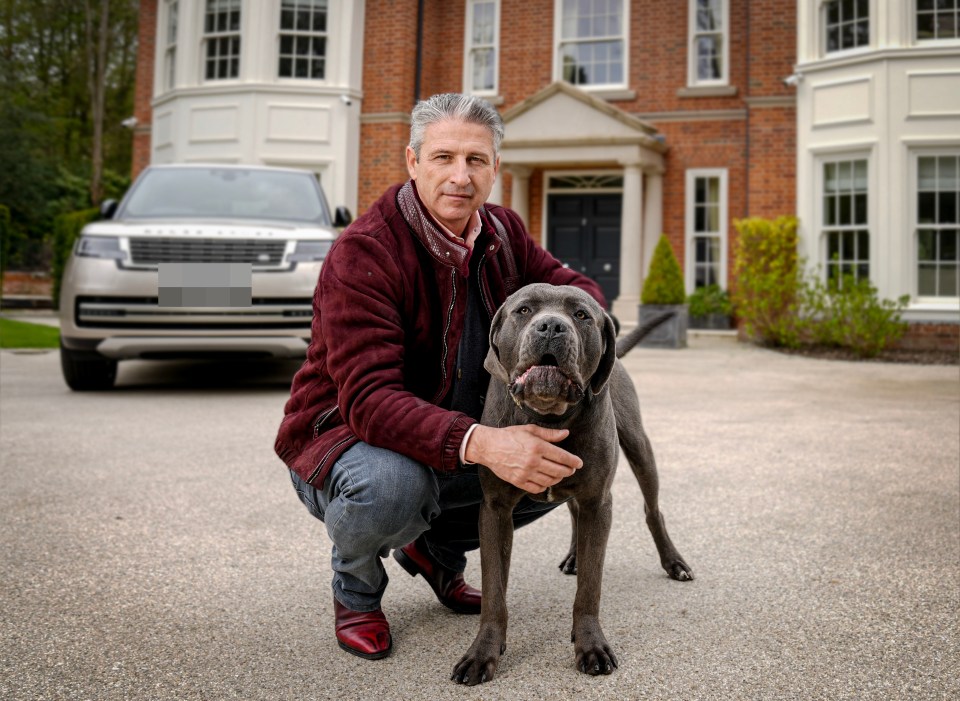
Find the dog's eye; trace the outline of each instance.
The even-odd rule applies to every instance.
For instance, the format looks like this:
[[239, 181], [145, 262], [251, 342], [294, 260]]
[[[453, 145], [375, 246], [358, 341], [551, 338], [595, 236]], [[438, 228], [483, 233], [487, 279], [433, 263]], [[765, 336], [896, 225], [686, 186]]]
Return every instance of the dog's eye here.
[[584, 311], [583, 310], [579, 310], [575, 313], [575, 317], [580, 320], [586, 320], [590, 318], [588, 314]]
[[517, 311], [518, 314], [524, 315], [529, 314], [531, 310], [526, 306], [521, 306]]

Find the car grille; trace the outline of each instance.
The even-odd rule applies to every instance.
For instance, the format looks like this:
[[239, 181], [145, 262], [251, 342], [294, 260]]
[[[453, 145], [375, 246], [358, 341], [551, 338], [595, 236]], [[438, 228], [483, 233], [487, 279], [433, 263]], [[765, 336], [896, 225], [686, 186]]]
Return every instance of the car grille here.
[[294, 329], [309, 330], [312, 322], [312, 298], [253, 298], [251, 305], [246, 307], [159, 307], [157, 297], [81, 297], [76, 298], [75, 320], [78, 327], [93, 328], [192, 330], [239, 330]]
[[131, 261], [134, 266], [155, 266], [162, 263], [251, 263], [255, 268], [276, 267], [282, 263], [286, 241], [240, 239], [236, 240], [223, 240], [150, 237], [150, 238], [130, 238]]

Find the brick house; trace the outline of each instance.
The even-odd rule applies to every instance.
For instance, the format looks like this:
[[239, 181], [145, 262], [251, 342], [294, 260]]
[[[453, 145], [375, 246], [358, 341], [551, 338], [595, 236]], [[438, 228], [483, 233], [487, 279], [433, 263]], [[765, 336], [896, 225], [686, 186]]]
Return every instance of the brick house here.
[[299, 165], [317, 171], [332, 201], [362, 212], [389, 184], [407, 179], [403, 156], [409, 129], [408, 113], [417, 98], [448, 91], [474, 92], [487, 98], [502, 111], [506, 125], [500, 177], [491, 197], [521, 212], [533, 236], [567, 263], [600, 280], [620, 318], [634, 318], [644, 273], [660, 233], [666, 233], [684, 268], [688, 292], [708, 282], [729, 286], [734, 219], [750, 216], [772, 217], [796, 212], [796, 89], [784, 83], [796, 64], [797, 0], [678, 0], [670, 3], [648, 0], [141, 0], [141, 37], [137, 87], [134, 172], [149, 162], [211, 160]]

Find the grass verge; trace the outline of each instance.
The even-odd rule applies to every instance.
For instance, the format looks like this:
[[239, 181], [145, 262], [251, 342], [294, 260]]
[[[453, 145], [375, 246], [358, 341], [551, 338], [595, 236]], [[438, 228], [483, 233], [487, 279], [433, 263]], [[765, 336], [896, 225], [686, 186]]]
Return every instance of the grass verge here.
[[9, 349], [20, 349], [25, 348], [32, 349], [59, 348], [59, 330], [55, 327], [13, 320], [0, 317], [0, 348]]

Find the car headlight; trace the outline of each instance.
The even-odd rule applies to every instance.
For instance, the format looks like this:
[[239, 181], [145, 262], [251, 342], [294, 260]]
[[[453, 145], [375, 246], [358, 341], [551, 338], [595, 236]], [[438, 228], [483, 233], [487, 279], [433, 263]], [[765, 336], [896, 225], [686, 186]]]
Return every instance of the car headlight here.
[[297, 242], [294, 252], [289, 257], [289, 262], [318, 262], [323, 261], [332, 245], [332, 241], [308, 241], [302, 240]]
[[85, 235], [78, 240], [76, 248], [76, 256], [121, 260], [125, 259], [125, 253], [121, 250], [119, 239], [114, 237], [93, 236]]

